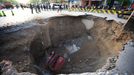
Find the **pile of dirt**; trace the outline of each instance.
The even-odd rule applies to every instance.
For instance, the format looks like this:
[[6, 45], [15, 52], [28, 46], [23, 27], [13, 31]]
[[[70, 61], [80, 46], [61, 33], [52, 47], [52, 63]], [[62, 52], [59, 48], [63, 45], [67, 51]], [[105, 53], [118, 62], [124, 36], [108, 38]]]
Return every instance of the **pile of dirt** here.
[[65, 57], [66, 59], [65, 65], [59, 73], [76, 73], [87, 72], [91, 72], [95, 71], [100, 68], [105, 64], [108, 57], [117, 56], [122, 47], [124, 43], [133, 38], [133, 34], [128, 31], [124, 31], [123, 25], [112, 20], [108, 21], [103, 18], [92, 16], [62, 16], [60, 17], [54, 17], [46, 19], [37, 19], [33, 21], [28, 22], [24, 24], [10, 27], [2, 29], [0, 32], [0, 60], [8, 60], [12, 61], [16, 69], [20, 72], [28, 72], [37, 73], [37, 70], [32, 66], [37, 64], [40, 68], [44, 68], [44, 65], [46, 61], [47, 55], [47, 53], [51, 53], [49, 52], [54, 51], [58, 54]]

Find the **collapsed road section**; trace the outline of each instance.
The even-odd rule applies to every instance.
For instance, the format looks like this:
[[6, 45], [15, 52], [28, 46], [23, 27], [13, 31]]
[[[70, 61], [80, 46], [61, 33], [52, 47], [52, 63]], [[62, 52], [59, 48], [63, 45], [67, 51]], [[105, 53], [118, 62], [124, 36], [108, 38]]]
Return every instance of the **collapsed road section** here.
[[[89, 15], [90, 16], [67, 16], [53, 17], [46, 19], [38, 19], [19, 25], [0, 28], [0, 60], [5, 63], [4, 64], [8, 63], [8, 66], [11, 65], [15, 69], [15, 73], [24, 72], [32, 73], [40, 75], [43, 74], [64, 74], [77, 73], [90, 72], [94, 72], [99, 69], [103, 67], [106, 63], [106, 60], [110, 57], [118, 57], [120, 51], [125, 43], [134, 38], [132, 31], [129, 31], [123, 28], [126, 27], [122, 24], [112, 20], [107, 20], [103, 18], [98, 17]], [[113, 66], [112, 68], [108, 68], [107, 70], [110, 70], [114, 68]], [[9, 75], [14, 71], [10, 71]], [[7, 68], [3, 66], [2, 66], [2, 68]], [[4, 73], [7, 72], [4, 69]], [[9, 63], [10, 61], [13, 63]], [[24, 75], [28, 75], [30, 74], [26, 74]], [[3, 69], [2, 72], [3, 74]]]

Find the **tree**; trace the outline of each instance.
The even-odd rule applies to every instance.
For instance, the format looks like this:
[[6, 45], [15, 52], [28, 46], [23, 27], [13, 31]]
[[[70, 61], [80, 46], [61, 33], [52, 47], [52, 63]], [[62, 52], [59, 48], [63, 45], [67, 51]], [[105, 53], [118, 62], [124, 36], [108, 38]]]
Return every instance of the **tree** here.
[[47, 2], [49, 2], [49, 0], [41, 0], [42, 3]]
[[39, 3], [49, 2], [49, 0], [30, 0], [30, 3], [38, 4]]
[[39, 0], [30, 0], [30, 4], [31, 3], [37, 4]]
[[0, 2], [8, 2], [17, 3], [17, 1], [15, 0], [0, 0]]

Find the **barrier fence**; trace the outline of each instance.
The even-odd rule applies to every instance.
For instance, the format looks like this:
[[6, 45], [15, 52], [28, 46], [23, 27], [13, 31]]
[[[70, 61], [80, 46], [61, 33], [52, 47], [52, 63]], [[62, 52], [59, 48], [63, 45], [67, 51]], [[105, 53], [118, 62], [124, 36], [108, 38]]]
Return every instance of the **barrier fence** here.
[[[84, 12], [88, 12], [99, 13], [112, 14], [116, 15], [117, 14], [122, 12], [123, 11], [112, 9], [114, 10], [102, 9], [96, 9], [90, 8], [92, 9], [84, 8], [70, 8], [67, 10], [71, 11]], [[129, 11], [124, 11], [124, 13], [127, 13]]]
[[10, 15], [14, 16], [14, 12], [11, 10], [6, 11], [4, 10], [0, 10], [0, 17], [5, 17], [9, 15]]
[[[87, 12], [98, 13], [111, 14], [116, 15], [122, 13], [122, 11], [114, 9], [110, 10], [106, 9], [100, 9], [90, 8], [92, 9], [86, 8], [70, 8], [66, 9], [69, 11], [82, 12]], [[15, 15], [14, 11], [10, 10], [8, 11], [0, 10], [0, 17], [4, 17], [8, 15], [10, 15], [14, 16]], [[124, 15], [126, 12], [126, 15], [128, 11], [123, 11]], [[126, 19], [127, 19], [127, 18], [126, 17]]]

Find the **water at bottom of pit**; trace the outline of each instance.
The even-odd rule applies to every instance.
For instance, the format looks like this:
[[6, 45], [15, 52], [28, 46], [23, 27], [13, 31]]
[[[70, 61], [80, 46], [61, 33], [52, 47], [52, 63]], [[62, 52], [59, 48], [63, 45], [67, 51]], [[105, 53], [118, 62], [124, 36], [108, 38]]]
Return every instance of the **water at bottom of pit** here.
[[[99, 48], [96, 43], [91, 36], [88, 36], [86, 35], [75, 39], [67, 40], [61, 43], [61, 45], [60, 43], [58, 47], [52, 47], [47, 50], [48, 55], [49, 54], [53, 51], [55, 51], [55, 53], [64, 57], [65, 59], [65, 63], [61, 70], [57, 73], [60, 74], [64, 74], [77, 73], [90, 72], [94, 72], [98, 69], [102, 67], [106, 62], [107, 57], [106, 55], [102, 55], [102, 54]], [[46, 54], [43, 59], [47, 60], [46, 59]], [[108, 53], [106, 52], [105, 52], [106, 54]]]

